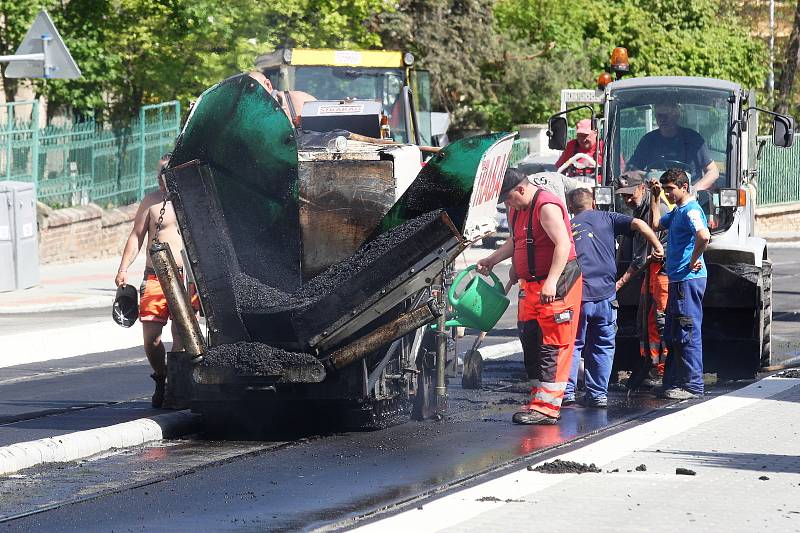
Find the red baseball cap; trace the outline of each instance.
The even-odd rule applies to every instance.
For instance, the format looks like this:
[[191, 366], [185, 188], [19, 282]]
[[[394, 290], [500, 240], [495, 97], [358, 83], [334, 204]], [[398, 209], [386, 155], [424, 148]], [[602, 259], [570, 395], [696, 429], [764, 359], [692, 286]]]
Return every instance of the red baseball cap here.
[[576, 133], [581, 134], [589, 134], [593, 133], [593, 131], [591, 123], [591, 119], [583, 119], [578, 122], [576, 126]]

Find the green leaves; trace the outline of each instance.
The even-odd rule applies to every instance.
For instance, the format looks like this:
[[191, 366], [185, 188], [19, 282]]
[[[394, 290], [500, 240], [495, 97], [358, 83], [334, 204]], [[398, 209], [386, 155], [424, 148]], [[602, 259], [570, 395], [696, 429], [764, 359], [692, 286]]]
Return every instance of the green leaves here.
[[[42, 0], [35, 2], [0, 0], [0, 53], [12, 54], [40, 7], [47, 8], [85, 76], [81, 80], [34, 82], [38, 91], [48, 97], [50, 114], [62, 109], [120, 123], [136, 115], [140, 105], [178, 98], [184, 107], [205, 88], [236, 73], [251, 69], [256, 56], [279, 47], [386, 48], [412, 51], [421, 67], [432, 72], [434, 107], [451, 112], [455, 129], [506, 129], [518, 123], [541, 122], [556, 109], [561, 88], [592, 88], [614, 46], [627, 46], [634, 75], [690, 75], [726, 78], [750, 87], [760, 87], [766, 75], [767, 57], [763, 43], [749, 35], [747, 27], [722, 0], [453, 0], [230, 0]], [[7, 98], [13, 99], [16, 80], [3, 80]]]

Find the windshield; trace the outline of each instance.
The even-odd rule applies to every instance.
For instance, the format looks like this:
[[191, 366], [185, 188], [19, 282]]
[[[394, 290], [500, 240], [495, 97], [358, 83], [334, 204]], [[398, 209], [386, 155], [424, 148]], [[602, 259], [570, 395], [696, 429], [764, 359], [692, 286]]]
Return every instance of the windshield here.
[[[732, 187], [729, 171], [728, 150], [731, 106], [729, 90], [663, 86], [657, 87], [622, 89], [615, 92], [610, 103], [607, 139], [612, 151], [606, 162], [611, 165], [608, 182], [619, 186], [621, 174], [637, 173], [647, 179], [658, 178], [669, 168], [681, 168], [687, 172], [697, 199], [707, 216], [709, 227], [712, 231], [722, 231], [733, 222], [733, 209], [720, 207], [718, 189]], [[627, 208], [621, 197], [615, 197], [616, 209], [626, 213]]]
[[406, 140], [406, 126], [404, 116], [402, 93], [404, 82], [404, 74], [402, 69], [316, 66], [296, 66], [294, 72], [293, 89], [308, 93], [318, 100], [341, 100], [347, 98], [381, 101], [383, 113], [388, 116], [391, 135], [396, 140]]
[[[616, 178], [624, 171], [643, 171], [650, 177], [658, 177], [668, 168], [679, 167], [687, 171], [693, 184], [705, 189], [728, 187], [727, 134], [729, 126], [729, 91], [693, 88], [653, 87], [649, 88], [621, 89], [615, 92], [610, 111], [611, 145], [616, 156], [611, 159], [611, 175]], [[714, 179], [714, 173], [718, 173], [718, 178]]]

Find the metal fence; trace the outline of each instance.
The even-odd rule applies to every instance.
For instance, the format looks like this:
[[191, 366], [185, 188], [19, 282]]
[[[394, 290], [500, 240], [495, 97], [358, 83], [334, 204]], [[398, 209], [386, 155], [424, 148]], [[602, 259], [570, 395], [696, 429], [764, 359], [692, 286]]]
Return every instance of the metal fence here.
[[39, 128], [41, 110], [37, 101], [10, 102], [0, 107], [0, 180], [32, 181], [36, 185], [38, 200], [55, 208], [83, 205], [92, 202], [107, 207], [133, 203], [157, 187], [156, 170], [160, 156], [172, 148], [180, 128], [180, 106], [178, 102], [168, 102], [142, 107], [137, 118], [124, 128], [104, 127], [92, 121], [75, 124], [59, 124], [55, 122]]
[[770, 137], [759, 137], [759, 143], [764, 142], [760, 159], [758, 163], [758, 205], [775, 205], [800, 202], [800, 146], [797, 142], [790, 148], [780, 148], [773, 145]]

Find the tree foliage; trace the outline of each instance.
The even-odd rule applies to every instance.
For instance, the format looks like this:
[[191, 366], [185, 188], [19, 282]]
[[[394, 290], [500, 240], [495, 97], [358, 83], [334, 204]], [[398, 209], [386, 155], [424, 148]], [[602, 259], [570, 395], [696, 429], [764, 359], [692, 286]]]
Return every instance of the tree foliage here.
[[[134, 115], [142, 104], [177, 98], [185, 104], [209, 85], [252, 66], [255, 56], [281, 46], [400, 49], [414, 52], [420, 66], [432, 72], [435, 107], [451, 112], [456, 126], [463, 129], [506, 129], [517, 123], [543, 121], [556, 107], [560, 88], [592, 88], [613, 46], [627, 46], [634, 75], [692, 75], [725, 78], [760, 89], [766, 76], [767, 54], [764, 44], [749, 34], [747, 25], [721, 0], [443, 0], [226, 0], [40, 0], [36, 2], [0, 0], [0, 53], [12, 54], [40, 7], [48, 9], [84, 75], [81, 80], [36, 81], [37, 90], [48, 98], [52, 109], [68, 109], [120, 122]], [[14, 80], [3, 80], [7, 95], [13, 100]]]

